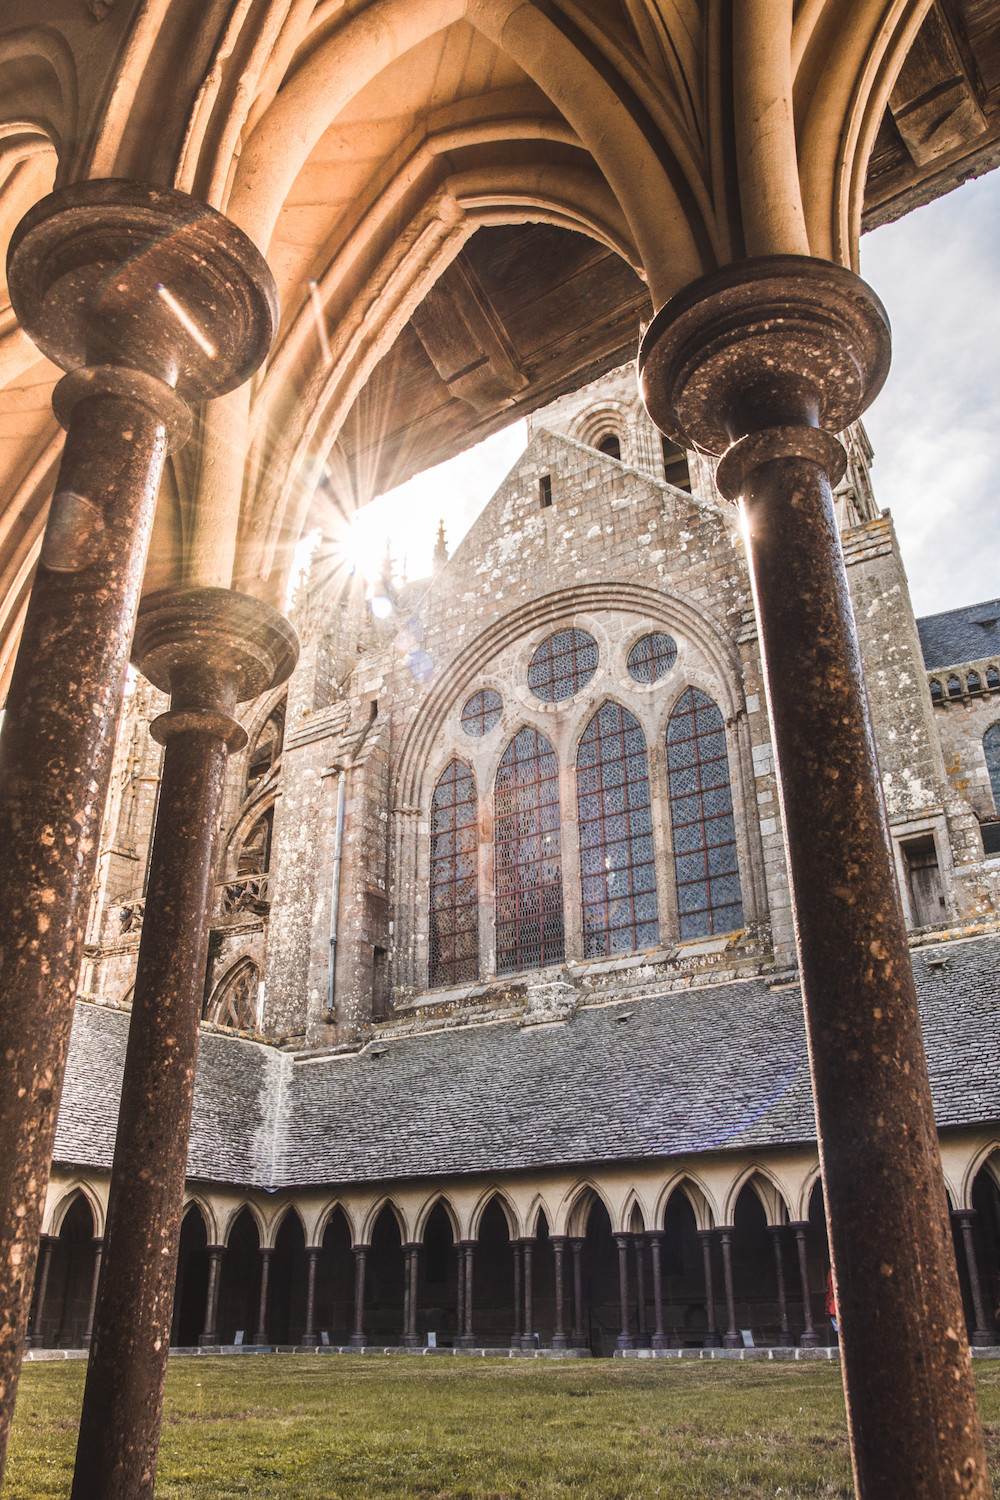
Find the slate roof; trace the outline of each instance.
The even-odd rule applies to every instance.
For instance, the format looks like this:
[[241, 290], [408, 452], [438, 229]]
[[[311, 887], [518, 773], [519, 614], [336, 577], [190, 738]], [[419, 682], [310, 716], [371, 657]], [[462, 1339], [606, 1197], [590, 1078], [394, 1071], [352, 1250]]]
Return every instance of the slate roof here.
[[926, 668], [930, 670], [940, 670], [946, 667], [1000, 655], [1000, 598], [925, 617], [916, 621]]
[[[666, 1156], [699, 1151], [790, 1145], [816, 1136], [798, 990], [771, 990], [759, 979], [583, 1008], [565, 1025], [521, 1028], [511, 1020], [385, 1041], [385, 1051], [303, 1061], [252, 1042], [205, 1032], [201, 1040], [189, 1170], [193, 1177], [267, 1187], [346, 1183]], [[913, 954], [938, 1124], [944, 1128], [1000, 1120], [1000, 1034], [996, 1006], [1000, 937], [987, 937]], [[109, 1167], [128, 1016], [90, 1004], [80, 1004], [75, 1023], [55, 1153], [60, 1162]], [[943, 969], [927, 964], [934, 952], [948, 955]]]

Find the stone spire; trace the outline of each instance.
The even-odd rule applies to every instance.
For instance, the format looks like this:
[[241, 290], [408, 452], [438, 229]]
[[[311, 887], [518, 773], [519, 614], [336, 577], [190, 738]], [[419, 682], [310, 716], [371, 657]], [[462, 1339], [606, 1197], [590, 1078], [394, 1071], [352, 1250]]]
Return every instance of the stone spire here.
[[437, 536], [433, 552], [433, 573], [438, 573], [447, 563], [449, 559], [449, 554], [446, 540], [444, 520], [440, 518]]

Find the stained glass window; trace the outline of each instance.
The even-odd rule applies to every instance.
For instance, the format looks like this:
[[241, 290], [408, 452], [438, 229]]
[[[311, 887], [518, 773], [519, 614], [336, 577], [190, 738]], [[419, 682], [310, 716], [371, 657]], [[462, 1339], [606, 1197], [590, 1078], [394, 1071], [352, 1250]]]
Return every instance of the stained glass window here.
[[725, 730], [721, 712], [710, 697], [691, 687], [680, 698], [669, 721], [666, 736], [671, 816], [680, 929], [682, 939], [735, 930], [742, 925], [743, 915]]
[[564, 930], [560, 843], [559, 770], [556, 755], [547, 740], [532, 728], [524, 727], [513, 737], [500, 762], [495, 783], [495, 865], [497, 973], [507, 973], [538, 969], [564, 959]]
[[996, 808], [1000, 812], [1000, 722], [990, 727], [985, 733], [983, 739], [983, 746]]
[[434, 790], [431, 807], [430, 898], [430, 944], [429, 983], [431, 987], [473, 981], [478, 977], [478, 874], [477, 799], [474, 779], [470, 768], [454, 759], [442, 774]]
[[638, 682], [646, 684], [656, 682], [672, 669], [677, 657], [677, 647], [675, 641], [666, 633], [655, 633], [644, 636], [632, 647], [627, 659], [627, 668], [631, 677]]
[[474, 694], [464, 705], [461, 716], [462, 728], [468, 736], [480, 737], [488, 733], [499, 720], [502, 710], [502, 700], [500, 694], [490, 689], [485, 689]]
[[589, 633], [575, 629], [566, 629], [549, 636], [535, 652], [528, 669], [528, 683], [536, 697], [549, 702], [558, 702], [571, 697], [589, 682], [597, 669], [599, 657], [597, 643]]
[[647, 756], [644, 732], [635, 717], [618, 704], [604, 703], [585, 731], [578, 752], [577, 771], [584, 957], [593, 958], [649, 948], [657, 944], [659, 934]]

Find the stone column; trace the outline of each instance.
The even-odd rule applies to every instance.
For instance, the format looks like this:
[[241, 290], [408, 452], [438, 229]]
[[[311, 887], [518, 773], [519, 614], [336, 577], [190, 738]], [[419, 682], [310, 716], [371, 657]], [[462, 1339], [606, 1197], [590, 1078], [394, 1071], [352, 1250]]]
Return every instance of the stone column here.
[[723, 1227], [718, 1231], [722, 1253], [727, 1321], [727, 1327], [723, 1340], [723, 1346], [727, 1348], [737, 1348], [742, 1346], [742, 1338], [736, 1326], [736, 1319], [733, 1283], [731, 1246], [733, 1231], [732, 1227]]
[[212, 898], [215, 848], [228, 751], [246, 744], [246, 733], [234, 716], [237, 705], [284, 681], [294, 666], [298, 646], [291, 626], [275, 609], [251, 597], [221, 588], [180, 588], [160, 591], [144, 599], [137, 621], [133, 658], [148, 679], [170, 695], [170, 710], [152, 723], [151, 733], [165, 748], [129, 1032], [108, 1207], [104, 1257], [81, 1420], [72, 1500], [110, 1500], [121, 1484], [138, 1498], [152, 1493], [182, 1210]]
[[509, 1346], [516, 1349], [521, 1347], [523, 1302], [523, 1249], [520, 1241], [514, 1240], [511, 1244], [513, 1263], [513, 1285], [514, 1325]]
[[802, 1347], [817, 1347], [820, 1343], [820, 1339], [814, 1328], [808, 1274], [807, 1235], [809, 1221], [794, 1221], [791, 1225], [795, 1235], [802, 1297], [804, 1329], [799, 1341]]
[[21, 325], [47, 357], [69, 372], [56, 387], [52, 404], [68, 433], [0, 733], [0, 847], [4, 852], [4, 878], [0, 885], [0, 966], [4, 975], [4, 1003], [0, 1011], [0, 1271], [0, 1478], [15, 1396], [85, 929], [132, 634], [165, 453], [185, 442], [191, 426], [188, 404], [239, 386], [260, 363], [276, 324], [276, 306], [267, 266], [245, 236], [219, 214], [181, 193], [120, 180], [93, 180], [64, 187], [35, 205], [11, 236], [8, 275], [12, 305]]
[[419, 1278], [419, 1256], [421, 1247], [419, 1243], [412, 1242], [404, 1246], [405, 1264], [404, 1327], [403, 1343], [404, 1347], [419, 1348], [420, 1342], [417, 1332], [418, 1294]]
[[654, 1314], [655, 1324], [652, 1340], [652, 1349], [661, 1349], [669, 1347], [669, 1340], [664, 1332], [663, 1323], [662, 1279], [661, 1262], [661, 1235], [654, 1232], [647, 1236], [650, 1245], [654, 1303]]
[[577, 1348], [583, 1348], [587, 1341], [587, 1331], [584, 1324], [583, 1311], [582, 1256], [585, 1240], [579, 1237], [575, 1237], [570, 1240], [573, 1258], [574, 1296], [574, 1343]]
[[364, 1328], [364, 1311], [365, 1273], [367, 1245], [354, 1246], [355, 1266], [354, 1314], [354, 1328], [349, 1341], [351, 1349], [363, 1349], [367, 1343]]
[[52, 1254], [56, 1240], [54, 1236], [45, 1235], [41, 1237], [41, 1252], [39, 1264], [37, 1290], [35, 1298], [34, 1329], [27, 1344], [31, 1347], [42, 1347], [42, 1320], [46, 1298]]
[[555, 1325], [551, 1346], [553, 1350], [564, 1350], [569, 1346], [565, 1328], [564, 1254], [566, 1243], [564, 1237], [553, 1237], [552, 1242], [554, 1257], [555, 1283]]
[[863, 1500], [926, 1495], [929, 1475], [940, 1476], [937, 1496], [986, 1496], [989, 1488], [905, 927], [899, 905], [857, 638], [831, 490], [844, 471], [845, 453], [834, 435], [859, 418], [885, 381], [891, 341], [885, 311], [869, 288], [847, 269], [805, 256], [767, 256], [726, 267], [694, 282], [660, 310], [644, 337], [639, 366], [648, 408], [660, 428], [676, 440], [723, 456], [716, 479], [724, 497], [741, 500], [773, 735], [794, 909], [830, 1242], [839, 1299], [842, 1355], [857, 1492]]
[[305, 1325], [301, 1343], [303, 1347], [311, 1348], [318, 1345], [318, 1337], [315, 1331], [315, 1290], [318, 1259], [322, 1248], [318, 1246], [306, 1246], [307, 1264], [307, 1283]]
[[85, 1329], [81, 1339], [81, 1348], [89, 1348], [92, 1338], [94, 1318], [102, 1257], [103, 1241], [101, 1237], [95, 1237], [93, 1241], [93, 1264], [91, 1288]]
[[617, 1234], [615, 1239], [618, 1250], [620, 1307], [620, 1331], [616, 1341], [617, 1350], [623, 1350], [635, 1347], [635, 1340], [629, 1329], [628, 1255], [629, 1234]]
[[769, 1230], [772, 1239], [775, 1261], [777, 1292], [778, 1296], [780, 1330], [777, 1343], [781, 1347], [794, 1346], [794, 1338], [790, 1331], [783, 1260], [782, 1241], [784, 1225], [770, 1225]]
[[266, 1346], [268, 1342], [267, 1330], [268, 1308], [268, 1297], [271, 1261], [274, 1253], [273, 1247], [260, 1247], [259, 1253], [261, 1261], [259, 1299], [257, 1321], [257, 1325], [254, 1336], [254, 1343], [258, 1346]]
[[637, 1344], [643, 1348], [646, 1343], [646, 1301], [645, 1278], [645, 1246], [642, 1234], [636, 1233], [633, 1238], [636, 1272], [637, 1339]]
[[[218, 1343], [217, 1328], [217, 1314], [219, 1279], [222, 1258], [226, 1249], [225, 1245], [210, 1245], [206, 1248], [209, 1259], [209, 1269], [203, 1330], [198, 1341], [200, 1347], [212, 1347]], [[109, 1487], [108, 1494], [114, 1493]]]
[[459, 1277], [462, 1289], [460, 1302], [461, 1318], [456, 1341], [457, 1348], [474, 1348], [472, 1292], [473, 1288], [473, 1263], [474, 1241], [460, 1242], [458, 1247], [459, 1263]]
[[977, 1346], [991, 1346], [997, 1343], [997, 1332], [991, 1328], [983, 1297], [973, 1235], [974, 1209], [954, 1210], [952, 1217], [958, 1224], [961, 1231], [973, 1305], [975, 1325], [972, 1335], [972, 1343]]
[[535, 1346], [533, 1327], [533, 1300], [532, 1257], [534, 1240], [526, 1237], [522, 1240], [523, 1258], [524, 1306], [523, 1328], [520, 1347], [524, 1350], [534, 1350]]
[[702, 1245], [707, 1330], [704, 1342], [704, 1347], [720, 1347], [721, 1341], [717, 1331], [716, 1324], [712, 1259], [713, 1230], [699, 1230], [698, 1235]]

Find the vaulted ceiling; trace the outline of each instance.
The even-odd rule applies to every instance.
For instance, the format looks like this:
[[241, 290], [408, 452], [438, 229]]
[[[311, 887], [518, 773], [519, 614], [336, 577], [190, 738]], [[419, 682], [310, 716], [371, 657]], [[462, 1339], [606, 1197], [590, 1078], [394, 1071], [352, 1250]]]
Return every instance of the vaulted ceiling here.
[[[0, 27], [0, 249], [23, 212], [57, 180], [125, 175], [175, 185], [227, 212], [264, 250], [277, 281], [283, 318], [271, 359], [249, 388], [205, 407], [195, 439], [172, 460], [163, 485], [148, 579], [230, 583], [280, 601], [295, 540], [317, 517], [317, 486], [336, 484], [346, 505], [358, 504], [634, 354], [642, 321], [692, 276], [743, 256], [791, 249], [855, 263], [859, 233], [945, 191], [1000, 159], [1000, 0], [536, 0], [9, 0]], [[23, 337], [0, 293], [0, 684], [27, 594], [62, 438], [48, 403], [57, 373]]]

